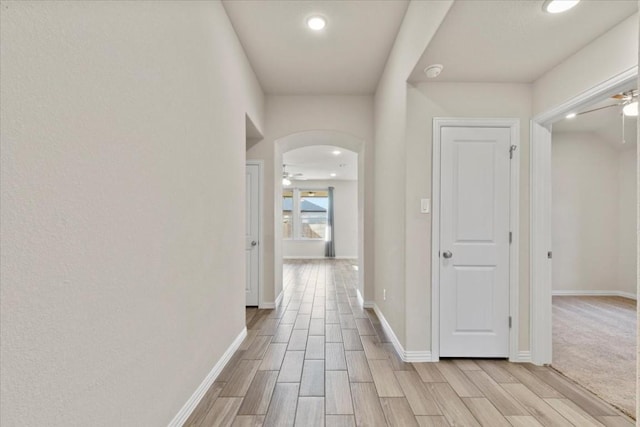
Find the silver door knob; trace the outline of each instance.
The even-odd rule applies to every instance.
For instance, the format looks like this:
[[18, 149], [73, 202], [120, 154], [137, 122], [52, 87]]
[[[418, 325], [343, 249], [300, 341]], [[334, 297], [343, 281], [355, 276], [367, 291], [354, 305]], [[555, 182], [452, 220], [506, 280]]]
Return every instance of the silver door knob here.
[[446, 251], [443, 253], [443, 257], [447, 259], [452, 258], [453, 255], [452, 252], [448, 251]]
[[257, 245], [257, 241], [252, 241], [251, 244], [251, 246], [256, 246]]

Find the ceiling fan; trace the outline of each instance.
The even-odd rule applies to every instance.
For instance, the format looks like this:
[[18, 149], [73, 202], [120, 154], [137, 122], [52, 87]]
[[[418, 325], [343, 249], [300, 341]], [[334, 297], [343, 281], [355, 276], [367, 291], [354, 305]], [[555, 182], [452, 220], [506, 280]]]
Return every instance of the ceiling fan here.
[[624, 133], [625, 129], [624, 125], [625, 117], [638, 117], [638, 89], [635, 89], [627, 91], [612, 96], [611, 98], [618, 101], [614, 104], [609, 105], [588, 110], [577, 113], [572, 113], [566, 116], [567, 120], [578, 116], [597, 111], [614, 107], [622, 107], [621, 115], [622, 119], [622, 143], [626, 143]]
[[291, 181], [294, 180], [304, 180], [303, 175], [302, 173], [298, 173], [294, 174], [291, 173], [286, 171], [286, 164], [283, 164], [282, 183], [282, 184], [286, 186], [291, 185]]

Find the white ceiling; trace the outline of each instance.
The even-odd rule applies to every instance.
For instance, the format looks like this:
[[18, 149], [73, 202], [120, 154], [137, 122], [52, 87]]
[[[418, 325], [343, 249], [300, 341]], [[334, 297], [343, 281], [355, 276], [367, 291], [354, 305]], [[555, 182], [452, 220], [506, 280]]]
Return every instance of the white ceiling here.
[[[613, 107], [580, 115], [572, 119], [564, 119], [554, 123], [552, 127], [553, 133], [576, 132], [590, 132], [595, 134], [618, 150], [637, 145], [637, 117], [625, 117], [625, 138], [626, 143], [622, 145], [622, 107]], [[585, 111], [609, 105], [617, 104], [619, 101], [609, 98], [585, 108], [580, 111]]]
[[[605, 32], [638, 10], [638, 2], [634, 0], [583, 0], [576, 7], [562, 14], [548, 14], [542, 10], [543, 0], [521, 1], [470, 1], [458, 0], [453, 5], [410, 77], [411, 82], [427, 81], [472, 82], [515, 82], [530, 83]], [[444, 70], [436, 79], [428, 79], [422, 70], [433, 63], [444, 64]]]
[[[286, 173], [296, 174], [301, 173], [302, 177], [295, 177], [294, 180], [357, 180], [358, 174], [357, 169], [358, 161], [358, 157], [357, 153], [338, 147], [327, 145], [315, 145], [292, 150], [283, 154], [283, 162], [286, 166]], [[340, 150], [340, 154], [336, 155], [331, 152]], [[331, 177], [330, 173], [336, 173], [336, 177]]]
[[[223, 5], [265, 92], [269, 94], [370, 94], [374, 92], [408, 5], [407, 0], [349, 1], [286, 1], [224, 0]], [[327, 18], [327, 27], [319, 32], [313, 32], [306, 27], [306, 18], [315, 14], [319, 14]]]

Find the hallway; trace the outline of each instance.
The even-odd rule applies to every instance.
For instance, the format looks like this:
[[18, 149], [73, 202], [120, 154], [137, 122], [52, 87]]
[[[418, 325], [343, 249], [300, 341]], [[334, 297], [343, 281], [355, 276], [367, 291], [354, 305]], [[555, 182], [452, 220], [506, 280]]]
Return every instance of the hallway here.
[[492, 360], [457, 360], [434, 363], [405, 363], [399, 360], [375, 313], [359, 308], [354, 285], [358, 275], [351, 262], [344, 260], [294, 261], [284, 264], [285, 295], [279, 310], [247, 309], [248, 336], [187, 421], [187, 426], [355, 426], [589, 426], [633, 426], [631, 421], [590, 393], [547, 368]]

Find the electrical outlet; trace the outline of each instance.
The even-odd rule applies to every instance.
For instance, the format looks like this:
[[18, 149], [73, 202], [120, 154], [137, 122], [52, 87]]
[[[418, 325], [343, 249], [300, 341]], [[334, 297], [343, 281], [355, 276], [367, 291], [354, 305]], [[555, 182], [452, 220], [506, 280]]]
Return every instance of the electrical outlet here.
[[386, 289], [383, 289], [383, 300], [387, 301], [386, 300]]

